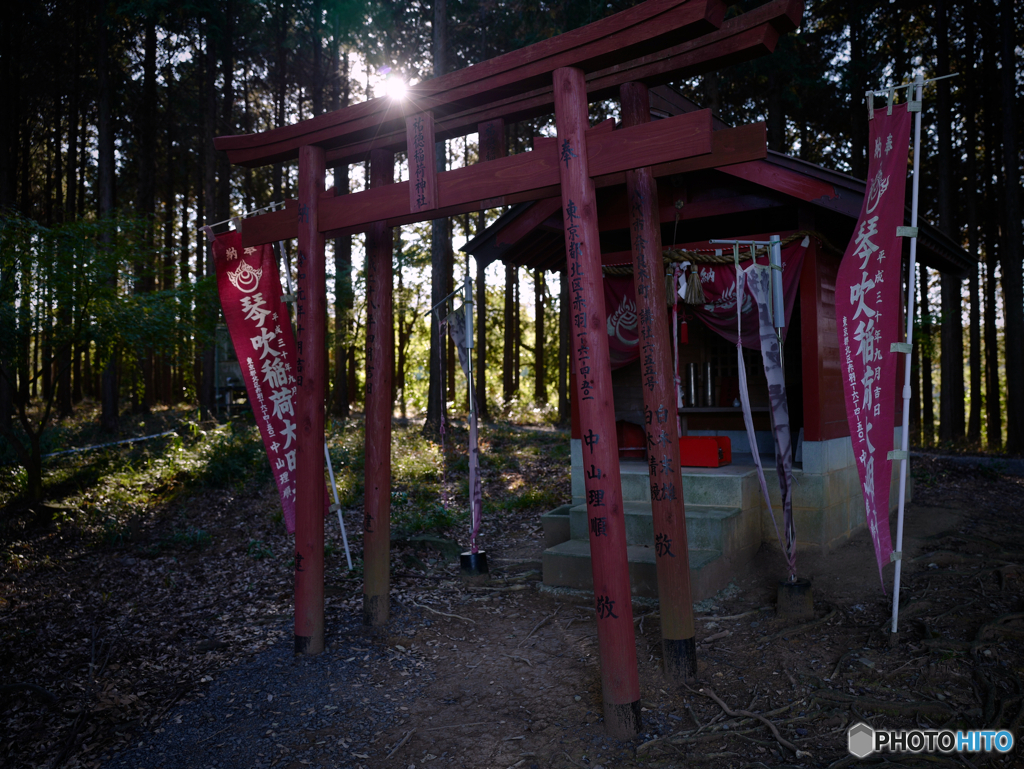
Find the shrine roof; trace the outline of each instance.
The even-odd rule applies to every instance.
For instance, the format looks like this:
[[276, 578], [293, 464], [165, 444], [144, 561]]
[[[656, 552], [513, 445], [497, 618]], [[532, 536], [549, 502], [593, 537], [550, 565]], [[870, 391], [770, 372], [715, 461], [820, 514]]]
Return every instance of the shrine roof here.
[[[702, 240], [710, 229], [713, 237], [743, 237], [751, 233], [765, 231], [765, 217], [757, 215], [768, 211], [768, 220], [775, 219], [780, 231], [797, 231], [800, 205], [804, 207], [836, 249], [844, 248], [859, 215], [865, 192], [865, 181], [773, 150], [765, 158], [715, 169], [676, 175], [660, 183], [662, 237], [666, 246]], [[485, 263], [499, 260], [533, 269], [564, 270], [564, 237], [558, 199], [522, 203], [512, 207], [462, 249]], [[976, 261], [950, 237], [919, 217], [919, 262], [943, 273], [962, 275]], [[618, 250], [615, 233], [626, 231], [626, 207], [621, 191], [598, 190], [599, 221], [606, 264]], [[651, 89], [653, 119], [698, 109], [697, 105], [666, 87]], [[678, 211], [672, 203], [677, 199], [686, 199], [679, 227], [675, 222]], [[717, 131], [728, 127], [718, 119], [714, 126]], [[790, 211], [790, 226], [781, 226], [786, 220], [785, 211]], [[683, 236], [671, 243], [673, 229]], [[909, 205], [906, 220], [910, 220]]]

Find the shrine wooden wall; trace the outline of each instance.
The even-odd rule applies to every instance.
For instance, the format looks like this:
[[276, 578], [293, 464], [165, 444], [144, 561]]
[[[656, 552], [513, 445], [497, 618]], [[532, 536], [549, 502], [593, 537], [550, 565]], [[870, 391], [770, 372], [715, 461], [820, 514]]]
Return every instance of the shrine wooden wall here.
[[802, 326], [803, 381], [804, 389], [804, 441], [820, 441], [843, 437], [849, 435], [840, 365], [835, 306], [835, 284], [840, 258], [824, 252], [813, 238], [804, 260], [800, 288], [800, 303]]

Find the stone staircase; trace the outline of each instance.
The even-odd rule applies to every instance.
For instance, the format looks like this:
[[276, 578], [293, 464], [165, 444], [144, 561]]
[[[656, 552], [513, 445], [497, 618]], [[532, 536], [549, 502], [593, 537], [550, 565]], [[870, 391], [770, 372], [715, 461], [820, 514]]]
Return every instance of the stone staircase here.
[[[684, 468], [682, 474], [693, 600], [698, 601], [713, 595], [726, 586], [739, 567], [749, 560], [761, 544], [760, 498], [754, 467], [734, 464], [719, 468]], [[543, 579], [546, 586], [592, 590], [592, 572], [582, 464], [574, 461], [572, 470], [574, 504], [561, 507], [542, 516], [546, 548], [543, 554]], [[620, 460], [631, 585], [634, 595], [657, 597], [657, 590], [653, 525], [647, 464], [643, 460]]]

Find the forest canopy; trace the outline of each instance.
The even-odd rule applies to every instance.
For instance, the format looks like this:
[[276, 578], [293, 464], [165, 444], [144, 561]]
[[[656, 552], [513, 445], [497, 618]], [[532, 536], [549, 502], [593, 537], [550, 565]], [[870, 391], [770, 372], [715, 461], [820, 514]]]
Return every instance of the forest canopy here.
[[[215, 326], [219, 323], [208, 244], [198, 228], [293, 197], [298, 172], [292, 162], [256, 169], [233, 167], [213, 148], [213, 136], [264, 131], [369, 99], [395, 81], [415, 82], [505, 53], [623, 10], [634, 2], [451, 0], [412, 2], [345, 0], [81, 3], [5, 4], [0, 12], [0, 200], [4, 252], [0, 288], [4, 329], [0, 401], [4, 439], [13, 452], [85, 399], [101, 400], [103, 427], [114, 432], [123, 408], [144, 412], [160, 404], [196, 402], [209, 414], [217, 405]], [[924, 115], [922, 215], [978, 260], [963, 278], [922, 270], [918, 287], [912, 440], [919, 446], [943, 445], [1020, 452], [1024, 447], [1024, 410], [1009, 394], [1024, 391], [1024, 302], [1022, 298], [1020, 172], [1021, 19], [1011, 0], [971, 3], [808, 0], [800, 29], [782, 38], [774, 55], [673, 84], [682, 94], [734, 125], [766, 120], [769, 148], [861, 178], [866, 170], [865, 90], [958, 72], [928, 88]], [[568, 419], [566, 356], [558, 350], [558, 275], [494, 264], [484, 276], [455, 250], [502, 212], [493, 210], [395, 231], [396, 408], [405, 416], [425, 412], [438, 339], [430, 333], [429, 306], [466, 273], [487, 280], [485, 370], [479, 396], [484, 417], [529, 413], [530, 418]], [[331, 381], [330, 408], [341, 417], [361, 403], [364, 316], [361, 236], [338, 238], [328, 245]], [[507, 152], [520, 152], [551, 125], [543, 119], [508, 126]], [[477, 161], [478, 144], [472, 135], [445, 143], [444, 162], [451, 168]], [[334, 183], [355, 192], [365, 187], [365, 164], [334, 169]], [[617, 103], [592, 104], [592, 119], [618, 116]], [[466, 397], [449, 381], [445, 400], [463, 409]], [[727, 15], [740, 14], [762, 3], [730, 3]]]

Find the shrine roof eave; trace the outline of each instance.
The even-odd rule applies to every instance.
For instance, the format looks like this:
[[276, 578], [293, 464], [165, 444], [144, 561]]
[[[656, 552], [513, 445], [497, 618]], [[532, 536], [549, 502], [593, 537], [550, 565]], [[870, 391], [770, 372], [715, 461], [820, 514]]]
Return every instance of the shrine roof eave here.
[[[835, 193], [832, 197], [823, 197], [807, 200], [813, 205], [841, 213], [855, 220], [859, 217], [866, 186], [864, 181], [840, 172], [774, 151], [769, 150], [767, 158], [762, 162], [788, 169], [832, 186]], [[919, 248], [926, 252], [918, 257], [922, 263], [943, 273], [956, 276], [965, 275], [977, 261], [956, 241], [937, 227], [923, 219], [919, 213]], [[911, 222], [911, 207], [905, 205], [905, 222]]]
[[[763, 185], [774, 191], [841, 215], [855, 222], [859, 215], [865, 192], [865, 183], [851, 176], [770, 150], [766, 159], [716, 169], [721, 173]], [[525, 238], [515, 242], [503, 242], [500, 236], [514, 226], [517, 220], [531, 214], [536, 202], [527, 202], [514, 206], [504, 213], [482, 233], [468, 242], [462, 250], [487, 263], [496, 260], [506, 260], [526, 266], [528, 262], [536, 262], [536, 240], [532, 240], [530, 250], [522, 247]], [[929, 223], [919, 219], [919, 262], [943, 273], [959, 276], [966, 273], [977, 260], [951, 238]], [[556, 237], [561, 242], [560, 221], [547, 219], [535, 229], [542, 227], [548, 231], [548, 238]], [[562, 269], [564, 260], [550, 260], [547, 269]], [[910, 211], [908, 207], [906, 221], [910, 222]], [[723, 237], [737, 234], [723, 232]], [[843, 247], [843, 243], [833, 243], [837, 247]]]

